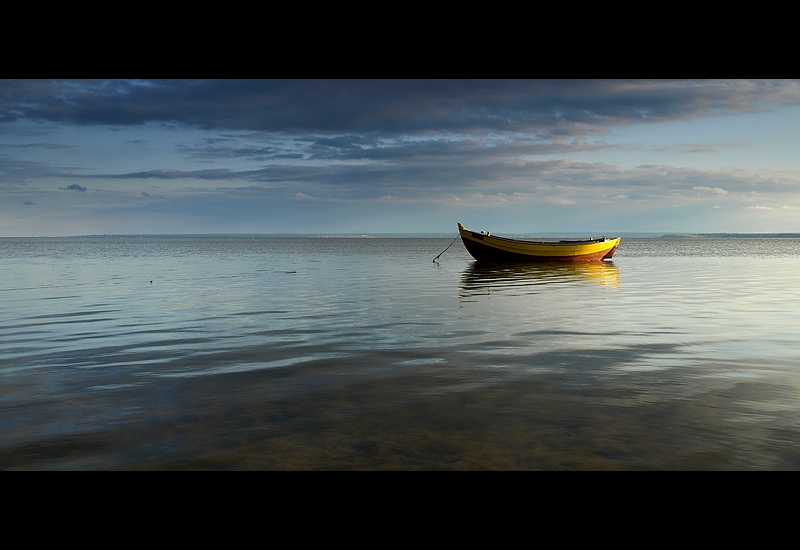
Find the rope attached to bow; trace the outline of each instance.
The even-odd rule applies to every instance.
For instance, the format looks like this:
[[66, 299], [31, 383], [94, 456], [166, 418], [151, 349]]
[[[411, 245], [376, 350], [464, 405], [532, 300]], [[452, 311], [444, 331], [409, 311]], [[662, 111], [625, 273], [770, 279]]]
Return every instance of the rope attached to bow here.
[[447, 248], [434, 258], [433, 260], [434, 264], [442, 254], [447, 251], [458, 238], [461, 235], [456, 235], [455, 239], [450, 243]]

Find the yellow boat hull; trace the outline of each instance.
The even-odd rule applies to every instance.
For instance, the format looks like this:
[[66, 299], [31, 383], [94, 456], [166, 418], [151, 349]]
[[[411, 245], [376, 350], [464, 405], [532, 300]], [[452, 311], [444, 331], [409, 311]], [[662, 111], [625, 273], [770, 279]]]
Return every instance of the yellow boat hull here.
[[545, 242], [537, 241], [529, 241], [499, 237], [486, 233], [478, 233], [465, 228], [458, 222], [458, 227], [461, 238], [469, 253], [480, 262], [503, 263], [532, 262], [594, 262], [612, 258], [620, 243], [620, 238], [605, 238], [576, 241]]

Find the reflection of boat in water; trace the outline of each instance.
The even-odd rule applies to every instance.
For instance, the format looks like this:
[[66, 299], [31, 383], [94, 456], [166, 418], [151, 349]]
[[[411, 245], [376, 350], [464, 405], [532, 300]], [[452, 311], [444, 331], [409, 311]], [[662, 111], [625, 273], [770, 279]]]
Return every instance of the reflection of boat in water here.
[[518, 291], [525, 293], [536, 292], [536, 290], [529, 287], [540, 285], [560, 285], [574, 283], [587, 283], [601, 285], [618, 286], [620, 281], [618, 268], [611, 261], [605, 262], [577, 263], [533, 263], [491, 264], [474, 262], [463, 272], [460, 286], [462, 296], [482, 294], [489, 292]]
[[462, 240], [469, 253], [480, 262], [502, 263], [560, 262], [574, 263], [583, 262], [595, 262], [612, 258], [620, 243], [620, 237], [578, 240], [538, 241], [504, 238], [482, 232], [478, 233], [467, 229], [458, 222], [459, 232]]

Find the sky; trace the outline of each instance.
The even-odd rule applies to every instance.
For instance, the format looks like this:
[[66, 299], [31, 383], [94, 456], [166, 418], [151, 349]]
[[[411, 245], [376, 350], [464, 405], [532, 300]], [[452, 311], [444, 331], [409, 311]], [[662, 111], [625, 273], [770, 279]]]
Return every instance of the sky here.
[[0, 237], [118, 234], [286, 233], [333, 234], [456, 233], [456, 223], [497, 234], [754, 233], [800, 232], [800, 81], [688, 80], [133, 80], [0, 80]]

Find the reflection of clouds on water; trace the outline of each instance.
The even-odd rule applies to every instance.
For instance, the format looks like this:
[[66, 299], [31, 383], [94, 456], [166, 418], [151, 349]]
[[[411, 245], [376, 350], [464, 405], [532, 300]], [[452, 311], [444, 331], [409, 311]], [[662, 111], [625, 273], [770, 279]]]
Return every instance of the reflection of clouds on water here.
[[796, 337], [800, 318], [800, 256], [787, 244], [771, 257], [757, 256], [765, 239], [757, 240], [734, 261], [726, 250], [741, 251], [743, 239], [707, 239], [709, 256], [694, 254], [702, 239], [630, 239], [615, 263], [577, 264], [478, 265], [454, 245], [440, 265], [430, 262], [452, 239], [150, 238], [6, 239], [4, 262], [0, 262], [0, 327], [0, 469], [433, 469], [796, 469], [800, 461], [800, 346]]
[[526, 294], [537, 292], [537, 285], [560, 285], [576, 283], [580, 284], [585, 283], [615, 286], [619, 285], [620, 281], [618, 268], [610, 260], [605, 262], [577, 263], [495, 264], [482, 264], [478, 262], [471, 263], [462, 274], [460, 285], [460, 296], [465, 297], [499, 291], [518, 291]]

